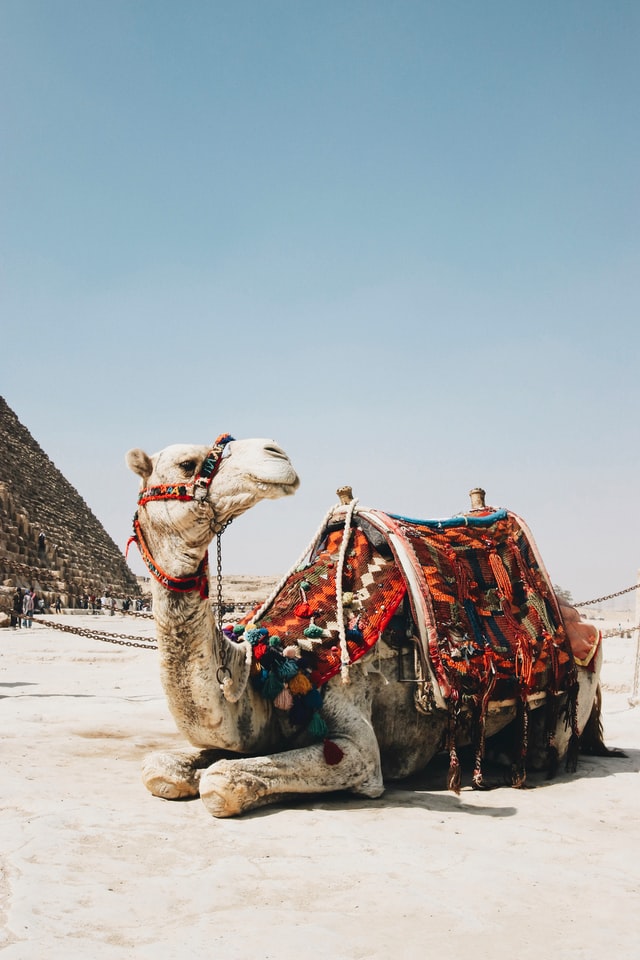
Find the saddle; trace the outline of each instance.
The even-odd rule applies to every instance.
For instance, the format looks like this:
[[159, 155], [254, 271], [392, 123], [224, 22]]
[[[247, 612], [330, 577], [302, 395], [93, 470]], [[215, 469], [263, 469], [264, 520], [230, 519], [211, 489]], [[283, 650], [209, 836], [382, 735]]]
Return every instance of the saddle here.
[[323, 686], [339, 672], [348, 683], [350, 667], [373, 649], [383, 634], [392, 646], [413, 643], [416, 651], [415, 704], [420, 711], [446, 710], [455, 719], [464, 707], [471, 709], [481, 727], [490, 703], [514, 702], [526, 710], [531, 700], [568, 693], [575, 709], [576, 669], [571, 646], [554, 591], [532, 537], [523, 520], [506, 509], [483, 508], [444, 520], [419, 520], [365, 508], [353, 501], [333, 509], [304, 559], [283, 580], [271, 597], [238, 625], [223, 628], [230, 637], [246, 639], [252, 646], [251, 682], [279, 709], [288, 711], [291, 722], [321, 737], [327, 732], [321, 714]]

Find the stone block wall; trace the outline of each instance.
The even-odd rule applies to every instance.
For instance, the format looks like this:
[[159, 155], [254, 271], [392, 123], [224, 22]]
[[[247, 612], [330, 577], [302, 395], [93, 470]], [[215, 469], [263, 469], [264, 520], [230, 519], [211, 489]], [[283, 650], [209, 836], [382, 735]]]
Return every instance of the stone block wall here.
[[[8, 611], [16, 586], [33, 587], [52, 604], [58, 594], [64, 606], [75, 606], [81, 596], [90, 595], [138, 596], [140, 592], [136, 577], [127, 565], [122, 553], [81, 496], [60, 472], [0, 396], [0, 610]], [[44, 550], [38, 543], [41, 531], [45, 534]]]

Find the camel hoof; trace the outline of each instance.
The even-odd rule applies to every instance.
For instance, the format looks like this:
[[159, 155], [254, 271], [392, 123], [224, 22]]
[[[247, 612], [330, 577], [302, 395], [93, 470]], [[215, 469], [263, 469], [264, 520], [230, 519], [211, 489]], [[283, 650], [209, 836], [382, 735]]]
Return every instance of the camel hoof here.
[[142, 781], [151, 794], [162, 799], [173, 800], [198, 796], [198, 778], [197, 773], [189, 763], [170, 754], [157, 752], [150, 754], [142, 760]]
[[200, 797], [205, 807], [212, 816], [219, 818], [231, 817], [262, 805], [266, 802], [265, 795], [268, 791], [267, 783], [259, 777], [237, 767], [238, 761], [220, 761], [202, 774], [199, 786]]

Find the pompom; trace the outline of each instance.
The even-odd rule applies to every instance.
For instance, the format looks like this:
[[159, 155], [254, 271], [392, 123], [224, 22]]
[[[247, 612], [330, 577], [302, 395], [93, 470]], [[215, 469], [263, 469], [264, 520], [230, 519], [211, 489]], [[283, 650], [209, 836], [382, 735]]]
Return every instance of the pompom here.
[[304, 602], [296, 605], [293, 611], [296, 616], [302, 619], [309, 619], [312, 615], [312, 611], [311, 607], [308, 603]]
[[323, 750], [324, 758], [326, 763], [331, 766], [339, 764], [344, 755], [343, 751], [336, 743], [328, 739], [324, 740]]
[[289, 687], [293, 695], [306, 694], [312, 689], [312, 684], [306, 675], [300, 672], [289, 680]]
[[309, 638], [317, 638], [323, 635], [323, 629], [317, 625], [312, 624], [303, 630], [304, 635]]
[[290, 659], [281, 659], [276, 662], [276, 667], [279, 677], [283, 680], [287, 680], [293, 678], [300, 671], [297, 663]]

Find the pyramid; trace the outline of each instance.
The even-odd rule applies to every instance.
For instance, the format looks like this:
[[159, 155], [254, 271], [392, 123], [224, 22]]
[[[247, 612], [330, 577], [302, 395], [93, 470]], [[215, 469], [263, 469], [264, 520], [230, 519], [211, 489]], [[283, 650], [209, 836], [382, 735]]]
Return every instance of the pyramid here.
[[[66, 479], [19, 420], [4, 399], [0, 396], [0, 611], [9, 612], [16, 586], [31, 586], [51, 604], [60, 596], [63, 606], [76, 607], [81, 597], [108, 593], [117, 597], [138, 596], [140, 592], [135, 574], [129, 568], [122, 553], [78, 492]], [[39, 541], [41, 531], [45, 533], [44, 550]]]

